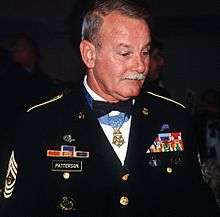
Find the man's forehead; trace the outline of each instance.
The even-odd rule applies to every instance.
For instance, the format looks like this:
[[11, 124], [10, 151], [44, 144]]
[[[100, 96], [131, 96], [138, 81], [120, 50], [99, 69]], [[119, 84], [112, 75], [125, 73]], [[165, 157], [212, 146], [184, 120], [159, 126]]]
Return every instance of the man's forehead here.
[[118, 11], [114, 11], [103, 17], [103, 22], [102, 24], [99, 32], [100, 36], [107, 35], [112, 35], [116, 36], [118, 35], [122, 35], [125, 37], [130, 34], [139, 35], [140, 32], [145, 35], [145, 34], [148, 35], [150, 34], [150, 30], [148, 25], [144, 19], [140, 19], [132, 17], [125, 15]]
[[146, 20], [134, 18], [123, 14], [118, 11], [115, 11], [103, 17], [103, 23], [100, 29], [99, 34], [101, 41], [105, 40], [109, 40], [114, 43], [117, 48], [130, 48], [134, 47], [133, 40], [135, 37], [140, 44], [141, 41], [141, 45], [142, 49], [146, 47], [146, 48], [149, 47], [150, 41], [150, 31], [149, 27], [145, 21]]
[[118, 10], [114, 10], [116, 11], [113, 11], [106, 15], [101, 18], [103, 18], [103, 22], [102, 26], [108, 25], [114, 27], [115, 27], [114, 23], [121, 23], [130, 22], [128, 21], [133, 22], [141, 22], [145, 25], [148, 26], [148, 24], [144, 19], [136, 17], [129, 16], [125, 14], [124, 14]]

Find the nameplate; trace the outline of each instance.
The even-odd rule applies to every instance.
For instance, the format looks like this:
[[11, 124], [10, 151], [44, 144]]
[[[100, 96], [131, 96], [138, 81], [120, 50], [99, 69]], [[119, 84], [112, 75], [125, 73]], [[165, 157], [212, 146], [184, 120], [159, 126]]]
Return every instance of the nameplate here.
[[52, 169], [51, 169], [52, 171], [65, 172], [81, 172], [82, 170], [82, 161], [78, 161], [64, 160], [53, 160], [52, 163]]

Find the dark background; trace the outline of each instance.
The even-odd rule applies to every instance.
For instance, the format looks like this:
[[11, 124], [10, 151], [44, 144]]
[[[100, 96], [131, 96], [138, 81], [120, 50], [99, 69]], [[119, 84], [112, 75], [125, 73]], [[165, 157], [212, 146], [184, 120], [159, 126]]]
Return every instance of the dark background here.
[[[173, 97], [184, 103], [186, 92], [189, 90], [198, 95], [208, 88], [220, 89], [220, 0], [214, 0], [205, 1], [197, 0], [187, 0], [183, 1], [171, 0], [153, 0], [149, 1], [154, 19], [154, 31], [164, 44], [166, 60], [166, 64], [164, 76], [166, 85]], [[82, 0], [78, 6], [74, 0], [0, 0], [0, 47], [8, 48], [16, 34], [23, 32], [27, 33], [37, 41], [40, 47], [42, 56], [42, 63], [44, 70], [54, 78], [65, 81], [77, 81], [81, 76], [79, 69], [79, 59], [73, 47], [78, 47], [78, 40], [80, 32], [79, 25], [80, 8], [88, 1]], [[76, 25], [73, 39], [71, 36], [69, 25], [69, 17], [71, 17]], [[72, 12], [75, 7], [74, 14]]]

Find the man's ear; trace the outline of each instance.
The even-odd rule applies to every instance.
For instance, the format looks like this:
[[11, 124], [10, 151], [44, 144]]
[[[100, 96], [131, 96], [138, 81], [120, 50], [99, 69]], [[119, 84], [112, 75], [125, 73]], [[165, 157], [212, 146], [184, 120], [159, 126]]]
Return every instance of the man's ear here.
[[95, 47], [93, 44], [86, 40], [82, 40], [80, 44], [80, 50], [82, 58], [84, 62], [87, 67], [88, 68], [90, 69], [94, 67], [95, 65], [96, 52]]

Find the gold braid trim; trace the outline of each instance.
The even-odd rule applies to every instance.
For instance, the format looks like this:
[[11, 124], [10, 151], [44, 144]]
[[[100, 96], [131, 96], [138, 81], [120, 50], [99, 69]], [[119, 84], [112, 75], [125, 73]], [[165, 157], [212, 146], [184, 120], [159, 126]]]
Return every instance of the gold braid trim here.
[[152, 92], [149, 92], [147, 91], [148, 94], [158, 97], [171, 102], [176, 104], [182, 107], [182, 108], [186, 108], [184, 105], [176, 101], [166, 97], [156, 94]]
[[58, 95], [55, 97], [49, 100], [42, 103], [36, 105], [28, 109], [26, 112], [29, 112], [34, 109], [42, 106], [50, 103], [58, 100], [62, 98], [63, 96], [63, 94], [59, 94], [61, 95]]

